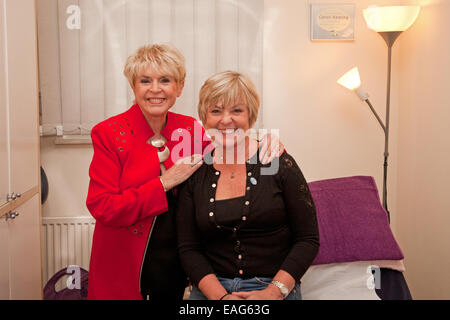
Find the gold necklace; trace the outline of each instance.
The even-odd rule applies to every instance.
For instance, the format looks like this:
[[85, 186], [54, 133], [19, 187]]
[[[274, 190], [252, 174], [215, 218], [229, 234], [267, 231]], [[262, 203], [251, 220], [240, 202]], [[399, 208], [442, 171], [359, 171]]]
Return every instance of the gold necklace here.
[[[224, 157], [222, 156], [216, 156], [216, 159], [220, 159], [221, 164], [223, 164], [223, 161]], [[231, 171], [230, 179], [234, 179], [235, 177], [235, 171]]]

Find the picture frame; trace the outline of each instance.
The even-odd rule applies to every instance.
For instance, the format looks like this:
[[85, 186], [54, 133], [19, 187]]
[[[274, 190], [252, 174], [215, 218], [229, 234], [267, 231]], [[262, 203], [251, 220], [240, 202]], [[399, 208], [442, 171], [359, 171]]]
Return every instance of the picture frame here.
[[316, 3], [310, 4], [311, 10], [310, 20], [311, 36], [311, 41], [324, 40], [345, 40], [350, 41], [354, 40], [355, 22], [354, 20], [355, 16], [355, 4], [337, 4]]

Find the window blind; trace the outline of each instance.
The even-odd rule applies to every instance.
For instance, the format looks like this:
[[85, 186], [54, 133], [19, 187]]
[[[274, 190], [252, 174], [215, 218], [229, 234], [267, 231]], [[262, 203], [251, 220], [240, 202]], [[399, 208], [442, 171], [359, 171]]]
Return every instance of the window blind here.
[[[197, 117], [198, 92], [204, 81], [214, 73], [226, 70], [235, 70], [248, 74], [262, 94], [262, 65], [264, 0], [37, 0], [40, 92], [41, 100], [41, 122], [43, 135], [54, 135], [60, 125], [64, 134], [89, 134], [93, 126], [104, 119], [127, 110], [133, 103], [133, 94], [122, 72], [127, 57], [142, 45], [154, 43], [170, 43], [176, 46], [186, 58], [187, 76], [183, 93], [171, 111]], [[254, 127], [259, 128], [262, 122], [261, 116]]]

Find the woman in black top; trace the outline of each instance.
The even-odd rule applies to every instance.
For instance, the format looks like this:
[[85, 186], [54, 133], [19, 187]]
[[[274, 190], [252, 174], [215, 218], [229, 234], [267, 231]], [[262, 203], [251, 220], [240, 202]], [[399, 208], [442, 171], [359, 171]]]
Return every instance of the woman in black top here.
[[183, 266], [194, 286], [190, 299], [300, 299], [300, 280], [318, 253], [319, 239], [315, 208], [307, 183], [294, 159], [285, 152], [269, 164], [263, 165], [258, 160], [258, 142], [248, 135], [249, 130], [256, 120], [259, 106], [259, 97], [251, 80], [243, 74], [229, 71], [214, 75], [206, 81], [200, 92], [199, 115], [216, 148], [204, 157], [204, 164], [180, 189], [177, 217], [179, 252]]

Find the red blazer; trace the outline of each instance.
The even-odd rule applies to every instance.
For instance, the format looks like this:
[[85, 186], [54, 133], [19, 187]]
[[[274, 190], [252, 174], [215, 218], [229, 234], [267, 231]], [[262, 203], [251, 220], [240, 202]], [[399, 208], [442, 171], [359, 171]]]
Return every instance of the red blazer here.
[[[140, 272], [148, 236], [154, 217], [168, 210], [166, 195], [159, 179], [160, 167], [156, 148], [145, 142], [154, 135], [138, 105], [134, 105], [127, 111], [104, 121], [95, 126], [91, 132], [94, 154], [89, 170], [90, 181], [86, 204], [96, 223], [93, 238], [89, 274], [88, 299], [142, 299], [140, 292]], [[204, 135], [204, 130], [194, 118], [174, 113], [168, 112], [166, 125], [161, 133], [169, 140], [166, 144], [171, 152], [171, 156], [164, 163], [168, 170], [173, 164], [173, 160], [196, 153], [201, 153], [210, 142]]]

